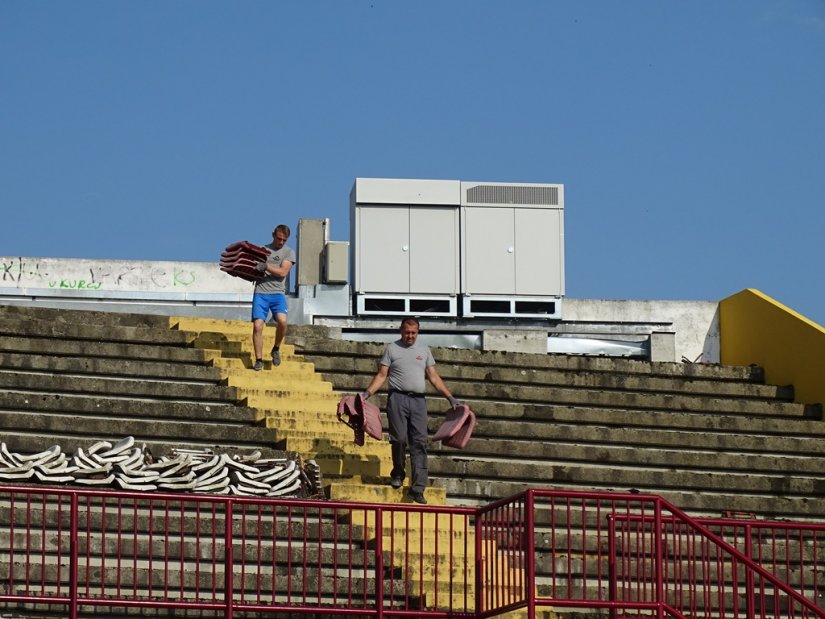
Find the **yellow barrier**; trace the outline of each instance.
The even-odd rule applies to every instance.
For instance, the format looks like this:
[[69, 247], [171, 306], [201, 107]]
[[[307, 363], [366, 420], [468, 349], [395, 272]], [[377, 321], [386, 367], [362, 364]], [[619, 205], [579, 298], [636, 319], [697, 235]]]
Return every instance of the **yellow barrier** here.
[[825, 403], [825, 329], [817, 324], [755, 289], [746, 289], [721, 301], [720, 312], [721, 363], [728, 365], [744, 365], [757, 364], [765, 369], [766, 382], [777, 385], [792, 384], [795, 389], [795, 401], [803, 403]]

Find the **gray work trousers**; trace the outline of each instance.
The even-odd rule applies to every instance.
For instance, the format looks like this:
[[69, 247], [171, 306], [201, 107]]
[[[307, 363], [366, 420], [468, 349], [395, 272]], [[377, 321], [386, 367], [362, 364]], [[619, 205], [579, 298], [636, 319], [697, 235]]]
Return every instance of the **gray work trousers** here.
[[389, 396], [387, 407], [388, 422], [393, 464], [392, 477], [405, 479], [406, 448], [409, 444], [411, 471], [411, 479], [410, 488], [415, 491], [423, 492], [428, 484], [428, 478], [427, 441], [428, 443], [426, 400], [422, 397], [410, 396], [401, 392], [392, 391]]

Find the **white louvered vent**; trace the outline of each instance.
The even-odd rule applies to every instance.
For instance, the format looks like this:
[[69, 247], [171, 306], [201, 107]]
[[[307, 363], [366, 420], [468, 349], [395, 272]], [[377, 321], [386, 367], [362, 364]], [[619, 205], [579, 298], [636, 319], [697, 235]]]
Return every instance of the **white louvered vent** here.
[[513, 204], [559, 206], [559, 188], [555, 186], [477, 185], [466, 190], [466, 202], [473, 204]]

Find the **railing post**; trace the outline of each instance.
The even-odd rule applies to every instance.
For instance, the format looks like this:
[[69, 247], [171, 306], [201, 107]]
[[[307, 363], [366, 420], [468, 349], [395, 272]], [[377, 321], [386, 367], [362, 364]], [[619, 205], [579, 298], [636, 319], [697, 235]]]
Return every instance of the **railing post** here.
[[[384, 580], [383, 575], [384, 571], [383, 552], [383, 508], [377, 507], [375, 515], [376, 543], [375, 549], [376, 563], [376, 612], [377, 619], [383, 619], [384, 611]], [[394, 534], [391, 530], [390, 535]]]
[[654, 533], [655, 563], [655, 585], [657, 609], [657, 615], [658, 619], [663, 619], [664, 613], [664, 590], [662, 528], [662, 505], [661, 501], [658, 497], [655, 502]]
[[536, 571], [535, 560], [535, 524], [534, 501], [534, 493], [529, 488], [526, 492], [526, 517], [525, 526], [527, 533], [527, 548], [526, 552], [527, 556], [526, 573], [527, 585], [529, 589], [527, 595], [527, 605], [528, 619], [534, 619], [536, 611], [536, 580], [535, 575]]
[[226, 500], [225, 507], [225, 585], [225, 619], [233, 619], [234, 590], [234, 560], [233, 537], [233, 523], [234, 503], [231, 498]]
[[[618, 597], [617, 569], [616, 568], [616, 529], [616, 520], [613, 514], [607, 515], [608, 529], [608, 575], [609, 583], [608, 598], [610, 602], [615, 603]], [[611, 605], [609, 612], [610, 619], [616, 619], [617, 615], [617, 610], [615, 605]]]
[[69, 619], [78, 619], [78, 599], [79, 595], [78, 572], [79, 551], [78, 536], [78, 523], [79, 519], [78, 514], [79, 505], [78, 494], [74, 492], [70, 495], [71, 506], [70, 511], [70, 565], [69, 584], [70, 596], [68, 613]]
[[[748, 619], [753, 619], [756, 613], [755, 604], [755, 588], [754, 571], [746, 566], [746, 611]], [[745, 540], [745, 545], [744, 552], [748, 559], [753, 560], [752, 533], [752, 528], [750, 524], [745, 524], [744, 528]]]
[[482, 543], [483, 525], [483, 517], [477, 508], [475, 516], [474, 529], [475, 533], [474, 540], [475, 550], [474, 554], [475, 558], [475, 616], [479, 616], [483, 610], [484, 564], [482, 558], [483, 547]]

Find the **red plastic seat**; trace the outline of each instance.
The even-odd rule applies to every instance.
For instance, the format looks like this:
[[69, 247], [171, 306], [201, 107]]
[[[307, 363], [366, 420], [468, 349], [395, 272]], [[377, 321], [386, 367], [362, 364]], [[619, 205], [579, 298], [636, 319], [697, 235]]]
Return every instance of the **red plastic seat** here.
[[339, 420], [354, 430], [354, 442], [360, 446], [365, 444], [365, 433], [377, 440], [383, 440], [383, 434], [379, 407], [365, 400], [359, 393], [354, 396], [344, 396], [338, 403], [337, 416]]
[[446, 412], [444, 421], [431, 438], [434, 441], [440, 441], [445, 445], [459, 449], [463, 449], [467, 444], [476, 425], [476, 416], [468, 406], [462, 404], [457, 407], [451, 409]]

